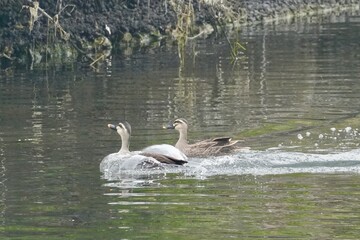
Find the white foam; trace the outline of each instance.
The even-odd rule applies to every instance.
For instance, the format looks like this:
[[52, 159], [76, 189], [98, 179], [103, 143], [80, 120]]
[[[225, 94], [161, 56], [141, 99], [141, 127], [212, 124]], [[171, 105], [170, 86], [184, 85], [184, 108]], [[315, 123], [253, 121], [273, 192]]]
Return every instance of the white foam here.
[[321, 154], [294, 152], [279, 150], [255, 151], [241, 152], [233, 155], [205, 158], [188, 158], [189, 163], [182, 166], [167, 166], [162, 169], [148, 169], [139, 171], [127, 172], [133, 176], [140, 175], [155, 175], [173, 173], [182, 174], [185, 176], [191, 176], [197, 178], [204, 178], [217, 175], [269, 175], [280, 174], [303, 173], [335, 173], [339, 172], [348, 173], [360, 173], [360, 148], [346, 152]]

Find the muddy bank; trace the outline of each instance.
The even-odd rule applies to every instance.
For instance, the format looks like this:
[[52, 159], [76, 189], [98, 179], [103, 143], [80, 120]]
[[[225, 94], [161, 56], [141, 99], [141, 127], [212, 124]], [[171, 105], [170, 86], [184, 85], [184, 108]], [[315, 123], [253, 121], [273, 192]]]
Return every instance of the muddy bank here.
[[5, 68], [17, 63], [26, 64], [35, 64], [53, 61], [58, 63], [71, 62], [75, 60], [95, 65], [110, 55], [112, 50], [143, 47], [148, 47], [155, 43], [157, 45], [183, 43], [189, 38], [208, 36], [217, 31], [220, 25], [230, 24], [235, 27], [299, 15], [314, 14], [321, 14], [327, 11], [342, 11], [346, 8], [359, 8], [359, 0], [186, 0], [110, 0], [106, 1], [96, 0], [83, 1], [67, 0], [40, 0], [40, 2], [25, 0], [0, 0], [0, 67]]

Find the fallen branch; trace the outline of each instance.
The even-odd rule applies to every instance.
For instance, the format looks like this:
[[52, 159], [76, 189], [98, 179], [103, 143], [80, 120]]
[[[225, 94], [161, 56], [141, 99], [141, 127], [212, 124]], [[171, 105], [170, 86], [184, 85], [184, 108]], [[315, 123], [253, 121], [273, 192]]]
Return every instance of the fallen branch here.
[[0, 58], [3, 57], [12, 61], [13, 60], [15, 59], [11, 57], [4, 53], [1, 53], [0, 56]]
[[24, 8], [29, 9], [29, 11], [31, 16], [29, 24], [30, 31], [32, 31], [33, 26], [34, 22], [36, 22], [39, 17], [38, 12], [39, 11], [43, 14], [50, 20], [54, 23], [55, 28], [59, 30], [60, 32], [61, 38], [65, 40], [65, 41], [69, 40], [70, 36], [70, 34], [65, 31], [61, 26], [59, 22], [59, 14], [66, 8], [70, 6], [71, 7], [72, 6], [73, 7], [72, 12], [75, 7], [74, 5], [67, 5], [57, 14], [53, 17], [50, 16], [45, 10], [40, 7], [39, 6], [39, 2], [35, 1], [36, 2], [33, 2], [34, 7], [24, 5], [22, 8], [23, 10]]
[[92, 67], [93, 67], [93, 65], [102, 59], [103, 59], [104, 61], [106, 56], [103, 54], [102, 54], [89, 65]]
[[[86, 52], [76, 45], [74, 41], [70, 41], [70, 34], [65, 31], [62, 27], [59, 22], [60, 16], [67, 8], [72, 8], [66, 11], [71, 12], [75, 10], [75, 5], [71, 4], [65, 5], [67, 6], [62, 7], [62, 0], [57, 3], [57, 11], [59, 12], [52, 17], [46, 11], [39, 6], [39, 2], [36, 0], [32, 1], [28, 0], [33, 6], [23, 5], [21, 10], [25, 8], [29, 10], [30, 16], [29, 25], [30, 33], [32, 30], [35, 22], [43, 15], [49, 19], [47, 20], [54, 24], [55, 32], [55, 36], [56, 38], [57, 29], [60, 33], [60, 37], [64, 40], [70, 42], [75, 48], [79, 52], [91, 60], [90, 67], [95, 68], [94, 65], [100, 61], [105, 60], [108, 55], [103, 53], [95, 59], [87, 54]], [[112, 48], [110, 40], [103, 36], [95, 39], [95, 50], [108, 50]]]

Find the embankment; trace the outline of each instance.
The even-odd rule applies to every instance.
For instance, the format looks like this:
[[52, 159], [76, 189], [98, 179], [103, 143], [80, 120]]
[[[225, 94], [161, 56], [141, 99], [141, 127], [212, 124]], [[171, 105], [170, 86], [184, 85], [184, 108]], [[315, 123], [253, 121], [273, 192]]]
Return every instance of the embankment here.
[[360, 7], [359, 0], [145, 0], [109, 0], [105, 1], [97, 0], [82, 1], [68, 0], [40, 0], [40, 2], [25, 0], [0, 0], [0, 67], [5, 68], [18, 64], [35, 64], [53, 61], [58, 63], [71, 62], [75, 60], [80, 60], [93, 65], [102, 61], [111, 54], [111, 49], [118, 49], [148, 47], [155, 43], [159, 45], [179, 42], [191, 38], [210, 35], [217, 30], [220, 25], [230, 25], [236, 28], [243, 25], [256, 24], [268, 21], [302, 15], [323, 14], [327, 12], [341, 11]]

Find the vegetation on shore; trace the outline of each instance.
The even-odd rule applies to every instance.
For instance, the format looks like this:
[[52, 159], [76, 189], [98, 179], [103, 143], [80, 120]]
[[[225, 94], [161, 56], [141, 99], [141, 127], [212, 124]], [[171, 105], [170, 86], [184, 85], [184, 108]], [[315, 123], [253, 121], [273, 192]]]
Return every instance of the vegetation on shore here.
[[[215, 0], [163, 0], [151, 1], [127, 0], [120, 3], [115, 0], [104, 1], [92, 0], [84, 2], [60, 0], [55, 1], [45, 0], [24, 1], [16, 0], [0, 0], [0, 38], [4, 41], [0, 41], [0, 67], [5, 68], [18, 63], [23, 64], [30, 63], [30, 67], [38, 63], [47, 64], [51, 62], [64, 63], [79, 60], [94, 68], [108, 57], [113, 49], [119, 49], [125, 53], [129, 49], [158, 46], [164, 44], [177, 44], [180, 62], [184, 61], [184, 49], [189, 40], [207, 37], [215, 32], [227, 35], [228, 28], [224, 27], [230, 25], [234, 28], [238, 28], [244, 24], [262, 22], [296, 15], [309, 14], [322, 10], [356, 5], [355, 1], [349, 0], [346, 5], [342, 5], [337, 0], [332, 6], [330, 0], [322, 0], [323, 4], [316, 4], [311, 1], [301, 1], [302, 5], [296, 1], [292, 4], [285, 4], [286, 0], [271, 2], [254, 1], [252, 2], [227, 0], [223, 1]], [[244, 48], [239, 41], [232, 42], [226, 37], [232, 49], [232, 57], [235, 62], [239, 54]]]

